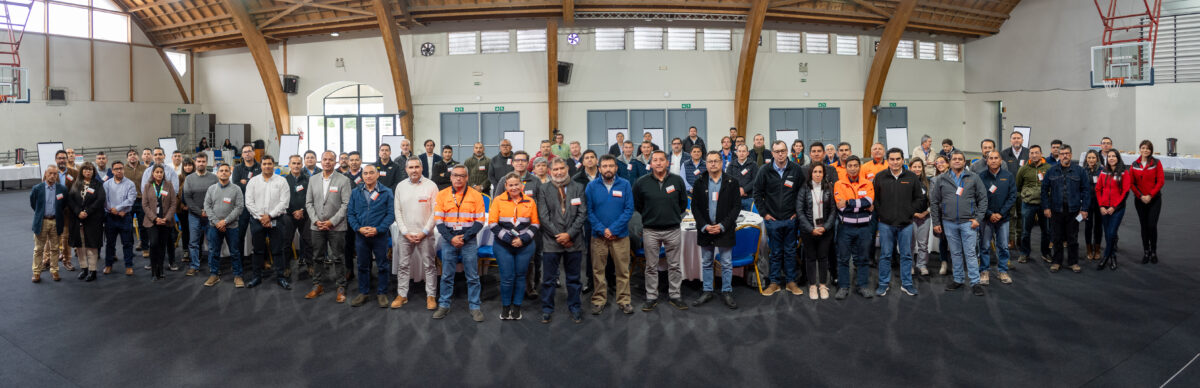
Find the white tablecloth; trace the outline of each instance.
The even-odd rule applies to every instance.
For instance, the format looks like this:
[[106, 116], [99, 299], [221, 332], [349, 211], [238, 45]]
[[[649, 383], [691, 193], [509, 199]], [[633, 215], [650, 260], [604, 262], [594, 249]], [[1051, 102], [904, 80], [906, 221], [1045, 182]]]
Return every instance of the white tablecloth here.
[[[694, 221], [689, 212], [681, 226], [681, 269], [685, 280], [696, 280], [701, 279], [702, 259], [700, 248], [697, 242], [697, 232]], [[746, 211], [741, 211], [737, 224], [738, 228], [749, 225], [758, 226], [765, 229], [762, 217], [754, 212]], [[734, 276], [742, 276], [743, 268], [734, 268]], [[766, 239], [760, 233], [760, 250], [765, 246]], [[660, 271], [668, 269], [664, 259], [660, 264]]]
[[[1156, 155], [1155, 157], [1160, 161], [1165, 169], [1176, 170], [1200, 170], [1200, 158], [1188, 157], [1180, 157], [1160, 156]], [[1131, 165], [1141, 156], [1134, 154], [1121, 154], [1123, 160], [1127, 165]]]
[[[412, 281], [417, 282], [423, 282], [424, 278], [424, 271], [421, 267], [423, 263], [419, 260], [410, 260], [410, 273]], [[397, 243], [401, 238], [398, 225], [393, 223], [390, 228], [393, 243], [392, 246], [392, 253], [394, 258], [398, 258], [400, 254], [400, 245]], [[493, 242], [493, 236], [489, 229], [485, 226], [476, 236], [479, 246], [490, 246]], [[440, 235], [435, 227], [433, 235], [427, 238], [433, 238], [434, 243], [433, 252], [436, 257]], [[394, 265], [391, 273], [398, 274], [398, 268]]]
[[39, 167], [35, 165], [25, 165], [20, 167], [13, 165], [9, 166], [0, 166], [0, 181], [8, 181], [34, 179], [40, 179]]

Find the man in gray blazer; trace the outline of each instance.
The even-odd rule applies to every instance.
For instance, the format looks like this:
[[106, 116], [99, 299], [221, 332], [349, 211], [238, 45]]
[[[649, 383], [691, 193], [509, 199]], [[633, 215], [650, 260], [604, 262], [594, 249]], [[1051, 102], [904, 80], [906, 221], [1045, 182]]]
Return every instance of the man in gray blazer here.
[[566, 275], [567, 283], [567, 302], [572, 321], [580, 324], [582, 320], [580, 266], [582, 262], [586, 236], [584, 226], [587, 219], [584, 189], [583, 185], [570, 179], [568, 166], [563, 158], [556, 158], [550, 162], [550, 180], [542, 184], [541, 188], [536, 191], [536, 201], [538, 205], [538, 216], [542, 230], [541, 241], [543, 252], [543, 272], [541, 296], [542, 300], [542, 323], [549, 323], [554, 309], [555, 292], [559, 275], [558, 269], [561, 264]]
[[347, 209], [352, 189], [349, 179], [335, 170], [335, 154], [331, 151], [325, 151], [321, 156], [322, 173], [311, 177], [308, 184], [309, 190], [306, 196], [306, 210], [311, 218], [312, 242], [314, 263], [313, 288], [304, 298], [313, 300], [325, 292], [321, 281], [326, 277], [326, 272], [333, 272], [333, 278], [338, 287], [335, 303], [345, 303], [345, 288], [347, 284], [343, 254], [344, 240], [347, 229]]

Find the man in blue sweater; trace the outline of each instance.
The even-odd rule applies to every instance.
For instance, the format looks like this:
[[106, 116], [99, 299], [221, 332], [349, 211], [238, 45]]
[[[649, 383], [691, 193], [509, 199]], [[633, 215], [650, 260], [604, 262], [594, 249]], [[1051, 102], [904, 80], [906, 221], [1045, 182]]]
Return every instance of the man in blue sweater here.
[[624, 314], [633, 314], [630, 295], [630, 247], [628, 225], [634, 209], [632, 186], [629, 181], [617, 176], [617, 159], [611, 155], [602, 155], [600, 163], [600, 176], [588, 184], [585, 193], [592, 238], [590, 249], [592, 260], [593, 279], [595, 283], [592, 301], [592, 315], [599, 315], [607, 305], [608, 288], [605, 276], [606, 266], [610, 253], [615, 264], [617, 305]]
[[391, 275], [391, 263], [387, 256], [387, 251], [390, 240], [389, 226], [394, 222], [393, 201], [393, 193], [389, 188], [378, 184], [379, 174], [375, 166], [365, 165], [362, 172], [363, 185], [354, 188], [348, 204], [348, 221], [351, 228], [357, 235], [356, 242], [356, 250], [362, 256], [358, 262], [358, 284], [360, 293], [351, 303], [351, 307], [358, 307], [366, 303], [370, 295], [371, 265], [375, 263], [378, 270], [377, 298], [379, 307], [386, 308], [391, 304], [386, 293]]

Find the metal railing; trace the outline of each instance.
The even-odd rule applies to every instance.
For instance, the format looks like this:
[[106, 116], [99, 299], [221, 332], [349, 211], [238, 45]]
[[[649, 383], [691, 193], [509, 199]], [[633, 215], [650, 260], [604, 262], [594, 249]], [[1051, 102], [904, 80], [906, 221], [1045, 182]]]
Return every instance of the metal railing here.
[[[76, 155], [83, 155], [86, 161], [93, 161], [99, 152], [105, 152], [110, 161], [117, 160], [125, 160], [125, 153], [131, 149], [135, 149], [140, 153], [143, 147], [134, 145], [125, 145], [123, 146], [85, 147], [78, 147], [74, 148]], [[0, 151], [0, 164], [14, 164], [16, 156], [15, 150], [9, 150], [5, 151]], [[38, 153], [36, 148], [26, 150], [25, 163], [33, 163], [38, 161]]]

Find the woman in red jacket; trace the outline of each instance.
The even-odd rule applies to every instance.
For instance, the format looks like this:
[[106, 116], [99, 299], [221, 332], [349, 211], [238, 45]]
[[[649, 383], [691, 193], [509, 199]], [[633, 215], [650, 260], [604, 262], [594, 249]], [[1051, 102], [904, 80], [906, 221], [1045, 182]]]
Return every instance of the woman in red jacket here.
[[1095, 185], [1095, 195], [1099, 210], [1099, 218], [1103, 227], [1106, 244], [1101, 261], [1097, 269], [1101, 270], [1107, 265], [1112, 270], [1116, 270], [1117, 266], [1115, 251], [1118, 240], [1117, 232], [1125, 212], [1125, 199], [1130, 189], [1131, 184], [1125, 164], [1115, 149], [1111, 149], [1104, 154], [1105, 162]]
[[1141, 228], [1142, 242], [1144, 253], [1142, 264], [1158, 262], [1157, 251], [1157, 225], [1161, 209], [1161, 190], [1164, 184], [1164, 171], [1161, 163], [1153, 155], [1153, 144], [1148, 140], [1144, 140], [1139, 144], [1140, 157], [1130, 168], [1131, 189], [1135, 197], [1134, 202]]

